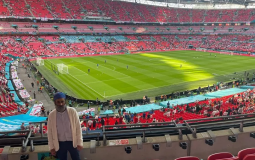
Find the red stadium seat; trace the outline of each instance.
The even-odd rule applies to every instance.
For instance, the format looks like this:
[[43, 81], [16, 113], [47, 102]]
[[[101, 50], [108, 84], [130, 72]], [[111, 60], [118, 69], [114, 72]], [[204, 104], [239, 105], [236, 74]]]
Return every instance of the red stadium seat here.
[[243, 160], [255, 160], [255, 154], [249, 154], [245, 156]]
[[238, 160], [238, 158], [234, 157], [230, 158], [217, 159], [215, 160]]
[[174, 160], [199, 160], [199, 158], [191, 156], [186, 156], [188, 157], [181, 157]]
[[251, 154], [255, 154], [255, 148], [246, 148], [248, 149], [244, 149], [238, 152], [238, 156], [239, 160], [244, 160], [244, 157], [247, 155]]
[[232, 154], [227, 152], [219, 152], [221, 153], [216, 153], [209, 156], [207, 160], [220, 160], [228, 158], [230, 158], [230, 160], [236, 160], [232, 158], [235, 158]]

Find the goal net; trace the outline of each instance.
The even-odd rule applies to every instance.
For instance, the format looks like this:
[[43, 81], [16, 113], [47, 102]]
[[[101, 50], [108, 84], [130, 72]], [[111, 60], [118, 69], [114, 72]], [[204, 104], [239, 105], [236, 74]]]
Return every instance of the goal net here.
[[44, 65], [44, 59], [43, 59], [40, 57], [39, 56], [36, 60], [36, 63], [40, 66]]
[[199, 51], [206, 52], [207, 50], [203, 48], [197, 48], [196, 51]]
[[64, 64], [57, 64], [57, 66], [59, 73], [64, 74], [68, 74], [69, 73], [68, 70], [68, 66]]

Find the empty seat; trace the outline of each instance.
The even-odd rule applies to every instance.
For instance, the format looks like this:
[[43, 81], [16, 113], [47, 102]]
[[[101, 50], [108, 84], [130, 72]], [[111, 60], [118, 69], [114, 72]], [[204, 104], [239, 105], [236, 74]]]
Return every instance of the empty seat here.
[[248, 149], [244, 149], [238, 152], [238, 156], [239, 160], [244, 160], [244, 157], [247, 155], [251, 154], [255, 154], [255, 148], [246, 148]]
[[245, 156], [243, 160], [255, 160], [255, 154], [249, 154]]
[[199, 160], [199, 158], [191, 156], [186, 156], [188, 157], [181, 157], [174, 160]]
[[[235, 158], [231, 153], [225, 152], [219, 152], [221, 153], [216, 153], [209, 156], [207, 160], [220, 160], [228, 158], [230, 158], [230, 160], [236, 160], [231, 158]], [[237, 157], [236, 159], [238, 159]]]

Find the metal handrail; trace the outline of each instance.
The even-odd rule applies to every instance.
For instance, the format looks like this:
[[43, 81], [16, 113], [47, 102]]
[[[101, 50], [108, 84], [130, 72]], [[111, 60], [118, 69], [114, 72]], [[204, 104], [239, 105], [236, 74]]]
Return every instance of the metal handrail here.
[[[243, 132], [243, 124], [247, 122], [255, 122], [255, 117], [253, 117], [249, 118], [247, 116], [246, 114], [246, 117], [243, 117], [248, 119], [233, 119], [230, 121], [222, 121], [218, 122], [212, 121], [208, 121], [204, 124], [195, 124], [189, 123], [187, 122], [196, 121], [194, 120], [184, 121], [184, 122], [189, 130], [191, 131], [194, 138], [197, 138], [196, 134], [197, 130], [197, 128], [202, 127], [208, 127], [209, 124], [211, 126], [209, 127], [222, 125], [235, 124], [240, 124], [239, 129], [240, 132]], [[233, 115], [235, 116], [224, 116], [219, 118], [226, 118], [241, 117], [245, 115]], [[208, 120], [216, 119], [220, 119], [217, 117], [213, 117], [215, 118], [209, 118]], [[251, 115], [255, 115], [255, 114], [248, 114]], [[204, 120], [206, 119], [201, 119]]]
[[31, 129], [27, 137], [25, 142], [23, 143], [22, 148], [22, 152], [25, 152], [26, 150], [27, 145], [30, 137], [31, 137], [32, 131]]
[[33, 140], [30, 140], [30, 147], [31, 145], [30, 151], [33, 152], [34, 150]]
[[[217, 122], [210, 122], [213, 124], [210, 124], [210, 126], [213, 126], [225, 124], [233, 124], [242, 122], [246, 122], [250, 121], [251, 122], [255, 121], [255, 118], [251, 118], [253, 119], [242, 119], [238, 120], [240, 119], [236, 120], [229, 121]], [[194, 124], [196, 125], [188, 124], [191, 126], [195, 128], [201, 127], [205, 127], [208, 126], [208, 124]]]
[[186, 129], [188, 128], [184, 126], [185, 127], [181, 126], [183, 127], [173, 127], [157, 128], [152, 128], [148, 129], [148, 128], [143, 129], [139, 129], [125, 130], [105, 131], [104, 130], [103, 134], [109, 134], [124, 133], [128, 133], [139, 132], [143, 131], [142, 132], [146, 131], [144, 132], [149, 131], [158, 131], [171, 130]]
[[157, 131], [176, 130], [178, 131], [183, 129], [187, 129], [187, 127], [183, 127], [184, 126], [180, 127], [172, 127], [156, 128], [152, 128], [136, 129], [128, 130], [124, 130], [118, 131], [120, 130], [110, 131], [105, 131], [104, 129], [103, 133], [104, 137], [103, 135], [103, 141], [104, 143], [102, 144], [106, 145], [106, 135], [109, 134], [125, 133], [130, 133], [141, 132], [143, 133], [142, 142], [144, 143], [146, 142], [145, 137], [145, 132], [150, 131]]
[[4, 134], [15, 133], [29, 133], [31, 131], [27, 130], [18, 130], [16, 131], [8, 131], [0, 132], [0, 134]]
[[[180, 129], [178, 129], [179, 137], [178, 136], [179, 140], [182, 140], [182, 130]], [[176, 128], [177, 127], [179, 126], [177, 124], [176, 121], [173, 121], [173, 122]]]
[[155, 126], [159, 125], [170, 124], [175, 125], [175, 123], [173, 122], [157, 122], [153, 123], [144, 123], [134, 124], [130, 124], [116, 125], [105, 125], [105, 128], [117, 127], [121, 127], [136, 126], [151, 125], [157, 125]]
[[18, 137], [20, 138], [10, 138], [4, 139], [0, 139], [0, 141], [13, 140], [25, 140], [27, 138], [23, 137]]
[[[100, 140], [99, 142], [100, 138], [98, 137], [102, 134], [99, 132], [92, 132], [94, 133], [82, 134], [84, 136], [88, 135], [86, 136], [91, 135], [97, 135], [97, 144], [95, 145], [100, 146]], [[33, 145], [33, 140], [45, 140], [49, 138], [47, 137], [29, 137], [28, 139], [30, 140], [30, 144]], [[33, 148], [34, 150], [34, 145]]]
[[255, 113], [250, 113], [252, 114], [240, 114], [236, 115], [224, 116], [216, 117], [208, 118], [198, 119], [184, 120], [187, 122], [201, 121], [208, 120], [222, 119], [226, 118], [241, 117], [247, 118], [252, 115], [255, 117]]
[[[136, 124], [114, 125], [109, 125], [103, 126], [102, 130], [103, 130], [102, 132], [98, 132], [88, 133], [88, 132], [81, 134], [84, 136], [93, 135], [97, 135], [97, 145], [101, 145], [100, 144], [99, 140], [101, 133], [103, 137], [103, 144], [106, 145], [107, 135], [122, 133], [133, 133], [142, 132], [142, 141], [145, 142], [145, 133], [147, 132], [160, 131], [169, 131], [174, 130], [178, 131], [180, 141], [182, 138], [182, 130], [187, 129], [191, 131], [194, 138], [195, 137], [196, 139], [197, 128], [202, 127], [208, 127], [208, 123], [210, 126], [214, 126], [234, 124], [240, 124], [239, 131], [242, 132], [243, 130], [243, 126], [245, 123], [254, 122], [255, 120], [255, 114], [244, 114], [246, 115], [240, 114], [242, 115], [238, 115], [226, 116], [209, 118], [199, 119], [188, 120], [184, 121], [185, 126], [178, 126], [175, 121], [171, 122], [166, 122], [146, 123]], [[42, 140], [47, 139], [47, 137], [43, 135], [42, 131], [40, 137], [31, 137], [31, 135], [32, 131], [28, 130], [20, 130], [18, 131], [12, 131], [0, 132], [0, 134], [17, 133], [29, 133], [27, 137], [27, 139], [23, 137], [24, 138], [9, 138], [7, 139], [14, 140], [23, 140], [22, 145], [23, 148], [27, 146], [28, 141], [29, 139], [32, 146], [33, 144], [33, 140]], [[114, 130], [106, 131], [105, 128], [118, 127], [141, 126], [143, 126], [144, 125], [164, 125], [164, 127], [156, 128], [132, 128], [132, 130]], [[197, 124], [193, 124], [196, 121], [204, 122], [205, 123]], [[223, 121], [218, 121], [220, 122], [212, 121], [218, 119], [220, 119], [225, 120]], [[40, 123], [40, 124], [42, 128], [42, 123], [45, 123], [46, 121], [42, 122], [35, 122], [33, 123]], [[80, 119], [86, 121], [93, 120], [95, 119]], [[169, 125], [174, 125], [174, 127], [168, 126]], [[223, 119], [231, 119], [231, 121], [227, 120]], [[236, 118], [242, 118], [240, 119], [234, 119]]]

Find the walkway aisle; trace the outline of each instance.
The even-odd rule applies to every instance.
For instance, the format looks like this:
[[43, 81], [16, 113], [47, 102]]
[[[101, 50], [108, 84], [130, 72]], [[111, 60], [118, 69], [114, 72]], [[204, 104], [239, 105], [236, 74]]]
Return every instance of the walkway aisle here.
[[[32, 99], [34, 99], [34, 90], [36, 94], [36, 101], [40, 101], [42, 102], [44, 107], [45, 107], [45, 111], [51, 110], [55, 108], [53, 101], [50, 98], [47, 93], [43, 92], [44, 93], [39, 93], [38, 91], [38, 87], [35, 80], [34, 75], [30, 75], [30, 78], [28, 78], [28, 74], [27, 74], [25, 69], [23, 68], [22, 67], [22, 63], [19, 63], [18, 74], [18, 75], [27, 91], [28, 91]], [[34, 85], [34, 89], [31, 84], [33, 81]]]

